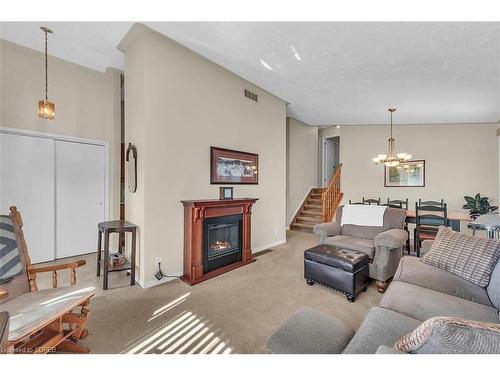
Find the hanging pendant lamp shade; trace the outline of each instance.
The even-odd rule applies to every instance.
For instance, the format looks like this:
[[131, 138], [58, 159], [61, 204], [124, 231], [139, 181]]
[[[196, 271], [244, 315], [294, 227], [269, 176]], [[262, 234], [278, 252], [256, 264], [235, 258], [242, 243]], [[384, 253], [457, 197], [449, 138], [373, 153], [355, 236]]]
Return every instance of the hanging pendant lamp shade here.
[[372, 159], [375, 164], [383, 164], [389, 167], [393, 167], [397, 166], [402, 162], [410, 160], [412, 156], [411, 154], [403, 153], [396, 153], [395, 140], [392, 135], [392, 116], [396, 109], [394, 108], [389, 108], [388, 110], [391, 114], [391, 125], [390, 129], [391, 129], [390, 137], [388, 140], [389, 145], [388, 148], [388, 154], [380, 154], [373, 158]]
[[48, 33], [52, 33], [52, 30], [45, 27], [41, 27], [41, 29], [45, 35], [45, 99], [38, 102], [38, 116], [41, 118], [51, 120], [55, 119], [55, 104], [48, 100], [48, 58], [47, 51]]

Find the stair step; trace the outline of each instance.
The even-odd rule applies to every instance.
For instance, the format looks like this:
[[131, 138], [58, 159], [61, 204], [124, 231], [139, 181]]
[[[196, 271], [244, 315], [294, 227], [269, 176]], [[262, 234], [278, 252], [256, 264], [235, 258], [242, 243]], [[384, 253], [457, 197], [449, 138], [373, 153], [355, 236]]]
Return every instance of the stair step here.
[[313, 226], [314, 225], [309, 225], [301, 223], [292, 223], [290, 226], [291, 229], [304, 230], [309, 231], [307, 232], [312, 232]]
[[322, 210], [322, 206], [321, 204], [317, 205], [319, 204], [310, 204], [306, 203], [304, 206], [305, 209], [312, 210]]
[[316, 199], [320, 199], [321, 201], [322, 194], [320, 193], [312, 193], [308, 196], [311, 198]]
[[322, 212], [316, 211], [306, 210], [302, 210], [301, 212], [300, 210], [299, 216], [304, 217], [309, 217], [322, 218]]
[[321, 199], [309, 198], [308, 198], [306, 202], [307, 204], [322, 205], [322, 201]]
[[298, 216], [296, 219], [297, 222], [305, 222], [312, 223], [316, 224], [322, 222], [321, 217], [315, 216]]

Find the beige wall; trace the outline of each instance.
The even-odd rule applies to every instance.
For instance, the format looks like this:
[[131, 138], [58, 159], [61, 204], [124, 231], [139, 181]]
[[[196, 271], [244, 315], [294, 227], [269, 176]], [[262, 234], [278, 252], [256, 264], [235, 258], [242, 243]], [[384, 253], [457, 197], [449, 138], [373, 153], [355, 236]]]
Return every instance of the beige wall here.
[[[156, 257], [162, 257], [163, 271], [169, 274], [181, 274], [183, 266], [183, 209], [180, 200], [218, 198], [218, 185], [210, 185], [210, 145], [251, 152], [259, 154], [259, 185], [235, 185], [234, 196], [260, 198], [252, 211], [252, 249], [256, 251], [285, 241], [286, 194], [286, 103], [173, 41], [136, 23], [119, 46], [125, 53], [126, 142], [137, 143], [139, 159], [139, 185], [136, 194], [126, 193], [127, 219], [140, 225], [140, 283], [144, 286], [155, 285]], [[246, 87], [260, 95], [258, 104], [244, 97], [243, 92]]]
[[310, 190], [310, 188], [318, 186], [318, 126], [311, 126], [293, 118], [287, 118], [287, 215], [286, 220], [288, 226]]
[[109, 210], [110, 218], [119, 218], [120, 126], [120, 72], [114, 69], [108, 69], [104, 74], [54, 57], [49, 56], [49, 99], [56, 104], [56, 119], [51, 121], [42, 119], [37, 116], [37, 102], [44, 97], [44, 74], [43, 53], [0, 39], [1, 80], [0, 126], [89, 139], [109, 142], [110, 194]]
[[349, 199], [360, 200], [363, 196], [367, 197], [399, 199], [409, 198], [410, 206], [414, 206], [415, 201], [419, 198], [437, 200], [443, 198], [447, 202], [450, 211], [462, 211], [463, 195], [471, 195], [479, 192], [483, 195], [492, 198], [497, 202], [499, 187], [499, 170], [498, 143], [496, 135], [497, 124], [441, 124], [437, 125], [406, 125], [396, 126], [394, 130], [397, 151], [411, 153], [414, 159], [424, 159], [426, 167], [426, 186], [422, 188], [414, 187], [396, 187], [384, 188], [384, 167], [374, 165], [371, 158], [378, 154], [387, 152], [389, 127], [376, 125], [360, 126], [343, 126], [340, 130], [340, 140], [341, 160], [343, 164], [341, 183], [345, 202]]

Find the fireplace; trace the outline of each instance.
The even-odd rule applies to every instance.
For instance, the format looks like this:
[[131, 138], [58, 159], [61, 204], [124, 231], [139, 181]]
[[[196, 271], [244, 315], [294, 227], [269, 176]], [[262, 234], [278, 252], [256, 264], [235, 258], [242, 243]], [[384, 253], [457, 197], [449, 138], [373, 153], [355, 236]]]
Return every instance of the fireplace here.
[[253, 262], [251, 246], [251, 209], [257, 198], [237, 198], [223, 200], [196, 200], [182, 201], [184, 208], [184, 273], [181, 279], [190, 285], [194, 285], [224, 273]]
[[242, 228], [242, 215], [230, 215], [228, 216], [215, 217], [206, 219], [204, 223], [204, 235], [203, 272], [206, 273], [242, 260], [242, 240], [241, 236]]

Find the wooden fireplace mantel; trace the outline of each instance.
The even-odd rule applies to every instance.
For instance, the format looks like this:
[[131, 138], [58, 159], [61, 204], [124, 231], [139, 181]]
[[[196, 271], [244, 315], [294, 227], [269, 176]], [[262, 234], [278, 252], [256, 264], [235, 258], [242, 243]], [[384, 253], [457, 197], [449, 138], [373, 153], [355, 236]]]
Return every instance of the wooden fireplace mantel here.
[[[200, 200], [185, 200], [181, 201], [184, 207], [184, 268], [182, 280], [191, 285], [196, 284], [252, 262], [251, 239], [251, 211], [253, 204], [259, 199], [255, 198], [238, 198], [223, 200], [216, 199]], [[232, 215], [238, 215], [242, 214], [242, 260], [224, 267], [205, 273], [203, 270], [203, 242], [204, 220], [208, 218]]]

